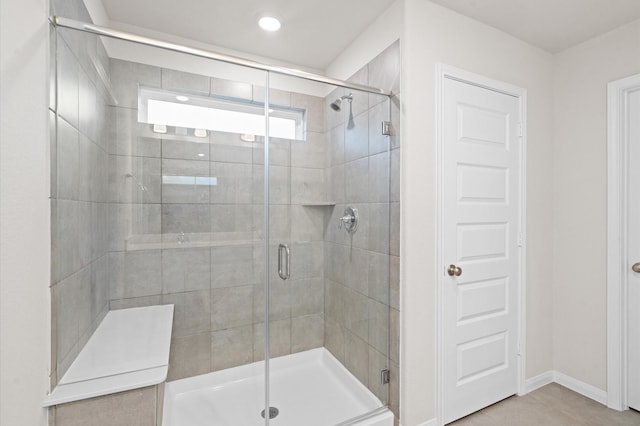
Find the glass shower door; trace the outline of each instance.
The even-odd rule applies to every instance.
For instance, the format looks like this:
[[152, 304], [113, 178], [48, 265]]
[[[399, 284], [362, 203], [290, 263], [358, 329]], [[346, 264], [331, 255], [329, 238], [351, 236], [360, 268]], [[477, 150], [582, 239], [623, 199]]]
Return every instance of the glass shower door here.
[[[264, 102], [265, 72], [111, 39], [110, 47], [122, 55], [113, 59], [101, 48], [93, 58], [78, 50], [88, 45], [93, 56], [98, 37], [73, 30], [60, 29], [57, 60], [60, 113], [56, 116], [58, 133], [56, 214], [54, 223], [60, 255], [92, 253], [91, 241], [77, 241], [96, 234], [91, 225], [105, 234], [98, 253], [105, 259], [88, 260], [79, 274], [64, 271], [53, 295], [59, 313], [57, 323], [58, 370], [61, 377], [70, 352], [79, 345], [67, 337], [78, 334], [78, 312], [87, 313], [98, 300], [109, 310], [164, 304], [175, 305], [168, 378], [169, 383], [244, 367], [247, 375], [240, 398], [235, 398], [233, 385], [220, 387], [196, 413], [184, 408], [193, 424], [261, 424], [265, 400], [264, 326], [265, 262], [264, 137], [267, 129]], [[184, 418], [176, 417], [171, 424], [185, 424]]]
[[389, 285], [390, 137], [383, 134], [383, 122], [389, 122], [390, 106], [388, 97], [270, 74], [269, 112], [271, 118], [287, 110], [293, 120], [299, 113], [298, 133], [279, 136], [270, 125], [269, 139], [269, 231], [271, 263], [269, 274], [269, 401], [272, 416], [281, 424], [336, 425], [372, 412], [386, 405], [388, 398], [387, 372], [389, 367]]

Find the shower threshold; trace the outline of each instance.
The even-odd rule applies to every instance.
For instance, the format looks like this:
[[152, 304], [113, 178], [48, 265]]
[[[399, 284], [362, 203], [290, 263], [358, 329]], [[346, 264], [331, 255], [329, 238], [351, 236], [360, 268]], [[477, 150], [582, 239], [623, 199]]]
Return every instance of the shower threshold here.
[[[364, 426], [393, 426], [393, 414], [388, 410], [381, 409], [382, 403], [324, 348], [320, 348], [272, 359], [270, 363], [270, 407], [277, 408], [277, 415], [270, 420], [270, 424], [280, 426], [329, 426], [345, 424]], [[264, 387], [264, 362], [250, 364], [166, 383], [163, 410], [163, 426], [260, 426], [266, 423], [261, 414], [265, 410]], [[346, 421], [376, 410], [377, 414], [354, 423]]]

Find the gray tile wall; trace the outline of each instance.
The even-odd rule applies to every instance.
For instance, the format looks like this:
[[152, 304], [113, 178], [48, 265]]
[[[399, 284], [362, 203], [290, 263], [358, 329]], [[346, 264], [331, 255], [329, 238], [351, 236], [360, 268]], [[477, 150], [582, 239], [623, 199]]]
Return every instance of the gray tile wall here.
[[[336, 201], [325, 235], [325, 346], [364, 384], [380, 398], [388, 401], [397, 418], [399, 414], [399, 224], [400, 210], [399, 195], [400, 123], [400, 47], [397, 41], [355, 74], [350, 81], [383, 88], [394, 93], [390, 100], [386, 97], [354, 92], [350, 111], [347, 101], [342, 102], [342, 112], [333, 112], [328, 105], [338, 97], [353, 92], [340, 88], [335, 90], [325, 98], [326, 112], [326, 135], [328, 146], [326, 175], [328, 198]], [[337, 228], [337, 221], [348, 205], [358, 208], [360, 220], [358, 230], [352, 236]], [[389, 387], [380, 385], [380, 370], [390, 367], [392, 382]], [[384, 136], [381, 132], [381, 123], [384, 119], [392, 121], [392, 136]], [[391, 362], [387, 366], [387, 353]]]
[[[152, 132], [151, 126], [137, 122], [137, 91], [140, 84], [205, 96], [221, 96], [260, 103], [264, 97], [264, 87], [112, 59], [110, 73], [118, 104], [108, 108], [113, 123], [108, 152], [109, 160], [108, 183], [111, 228], [109, 247], [111, 309], [162, 303], [176, 304], [169, 374], [170, 380], [191, 376], [264, 359], [264, 240], [263, 207], [264, 141], [260, 136], [253, 142], [242, 141], [237, 134], [210, 132], [207, 138], [199, 138], [179, 129], [162, 135]], [[305, 207], [306, 203], [326, 200], [325, 166], [324, 103], [322, 98], [271, 89], [270, 100], [280, 106], [305, 108], [307, 112], [307, 141], [270, 138], [270, 253], [271, 261], [270, 316], [272, 357], [322, 346], [324, 339], [324, 250], [325, 208]], [[288, 243], [293, 256], [291, 279], [285, 282], [278, 278], [276, 268], [278, 243]], [[162, 176], [216, 177], [218, 183], [213, 186], [163, 184]]]
[[[51, 190], [52, 216], [52, 370], [51, 381], [53, 387], [63, 375], [107, 312], [109, 301], [109, 272], [108, 249], [109, 211], [107, 177], [108, 120], [107, 116], [108, 90], [97, 69], [109, 69], [107, 54], [97, 37], [70, 30], [58, 29], [58, 36], [52, 34], [52, 79], [55, 84], [56, 68], [58, 80], [57, 93], [52, 91], [51, 111], [52, 137], [51, 156], [52, 183]], [[83, 18], [86, 12], [83, 5], [70, 2], [56, 2], [63, 10], [58, 13]]]

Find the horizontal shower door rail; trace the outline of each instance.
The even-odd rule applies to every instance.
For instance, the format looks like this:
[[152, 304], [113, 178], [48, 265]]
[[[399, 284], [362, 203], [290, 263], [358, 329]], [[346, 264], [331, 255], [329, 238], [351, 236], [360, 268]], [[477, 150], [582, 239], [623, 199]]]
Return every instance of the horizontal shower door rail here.
[[216, 52], [191, 47], [155, 39], [105, 27], [57, 16], [52, 16], [51, 21], [55, 26], [73, 29], [115, 39], [133, 42], [200, 57], [243, 66], [251, 68], [304, 79], [336, 86], [380, 95], [391, 96], [391, 93], [375, 87], [353, 83], [295, 69], [266, 64], [243, 58]]

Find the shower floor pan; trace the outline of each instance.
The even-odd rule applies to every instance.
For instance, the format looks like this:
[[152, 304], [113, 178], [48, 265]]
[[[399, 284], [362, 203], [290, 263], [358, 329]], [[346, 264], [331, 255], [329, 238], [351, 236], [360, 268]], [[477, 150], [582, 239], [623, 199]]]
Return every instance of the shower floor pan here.
[[[270, 406], [278, 409], [278, 415], [270, 420], [270, 426], [325, 426], [344, 425], [373, 426], [393, 426], [393, 414], [382, 406], [381, 402], [324, 348], [321, 348], [272, 359], [270, 363]], [[264, 409], [264, 362], [250, 364], [166, 383], [163, 410], [163, 426], [261, 426], [266, 423], [261, 414]], [[374, 413], [369, 416], [351, 421], [364, 413]]]

